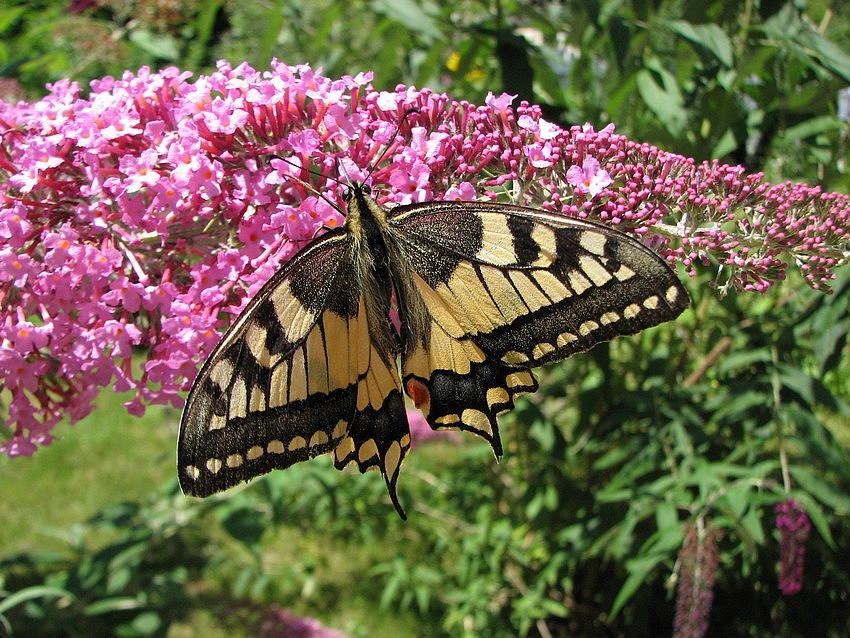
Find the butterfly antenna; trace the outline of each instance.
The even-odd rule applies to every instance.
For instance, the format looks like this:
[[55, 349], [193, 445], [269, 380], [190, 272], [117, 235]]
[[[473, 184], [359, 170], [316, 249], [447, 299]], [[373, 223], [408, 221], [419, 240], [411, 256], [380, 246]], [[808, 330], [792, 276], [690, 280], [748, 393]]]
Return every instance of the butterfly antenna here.
[[[288, 175], [290, 179], [303, 186], [309, 191], [327, 202], [333, 208], [344, 216], [344, 212], [339, 205], [327, 197], [310, 183], [295, 175]], [[309, 173], [318, 177], [333, 181], [339, 184], [343, 184], [342, 181], [330, 175], [326, 175], [318, 171], [311, 168], [306, 168]], [[305, 168], [287, 158], [274, 154], [270, 156], [273, 159], [278, 159], [296, 168]]]
[[385, 157], [394, 146], [396, 138], [402, 129], [405, 122], [409, 116], [415, 113], [420, 113], [419, 109], [411, 107], [404, 112], [399, 120], [397, 127], [390, 139], [390, 141], [378, 157], [373, 163], [372, 167], [368, 172], [363, 181], [365, 183], [378, 168]]
[[[362, 182], [366, 183], [392, 148], [399, 133], [408, 117], [415, 113], [420, 113], [419, 109], [411, 107], [403, 113], [389, 142], [375, 161]], [[353, 183], [343, 163], [338, 162], [338, 171], [344, 174], [346, 180], [341, 180], [307, 167], [308, 172], [319, 177], [330, 180], [347, 187]], [[344, 215], [344, 213], [337, 204], [320, 192], [311, 184], [294, 175], [290, 175], [291, 179], [323, 199], [335, 209]], [[270, 156], [285, 162], [298, 169], [303, 169], [304, 167], [285, 157], [275, 154]]]

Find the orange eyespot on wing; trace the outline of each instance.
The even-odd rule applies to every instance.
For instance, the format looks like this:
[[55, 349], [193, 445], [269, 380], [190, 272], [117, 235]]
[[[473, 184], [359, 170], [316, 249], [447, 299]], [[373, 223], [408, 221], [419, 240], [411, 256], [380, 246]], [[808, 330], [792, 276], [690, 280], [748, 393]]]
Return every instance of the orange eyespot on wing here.
[[416, 407], [420, 409], [426, 406], [430, 401], [430, 392], [427, 385], [418, 379], [412, 377], [406, 380], [405, 387], [406, 391]]

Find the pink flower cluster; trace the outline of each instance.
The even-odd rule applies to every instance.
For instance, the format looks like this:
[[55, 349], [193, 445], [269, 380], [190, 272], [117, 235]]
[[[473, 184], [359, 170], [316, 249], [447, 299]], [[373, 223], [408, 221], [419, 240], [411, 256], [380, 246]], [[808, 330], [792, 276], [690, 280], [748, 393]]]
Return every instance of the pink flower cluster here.
[[780, 534], [780, 563], [779, 588], [785, 596], [795, 594], [802, 590], [806, 544], [811, 529], [811, 525], [805, 508], [794, 499], [789, 497], [786, 501], [776, 504], [774, 509], [776, 514], [776, 526]]
[[[52, 427], [65, 414], [75, 421], [87, 413], [100, 387], [135, 391], [127, 407], [135, 415], [154, 402], [179, 405], [202, 357], [217, 341], [220, 329], [288, 256], [325, 228], [342, 224], [340, 179], [372, 179], [383, 202], [401, 203], [439, 198], [499, 198], [602, 221], [645, 237], [672, 263], [716, 265], [721, 286], [760, 290], [783, 278], [787, 261], [796, 262], [814, 287], [825, 287], [850, 240], [849, 198], [799, 185], [772, 186], [736, 167], [703, 164], [616, 136], [610, 126], [598, 132], [588, 125], [565, 130], [542, 119], [537, 106], [512, 106], [512, 96], [490, 96], [479, 106], [402, 85], [392, 92], [373, 89], [368, 74], [329, 80], [305, 66], [290, 67], [275, 61], [267, 72], [221, 63], [216, 73], [195, 79], [173, 68], [154, 73], [147, 69], [93, 82], [87, 96], [71, 81], [54, 84], [46, 98], [33, 103], [0, 103], [0, 372], [9, 433], [0, 449], [11, 455], [27, 455], [51, 440]], [[133, 353], [144, 356], [141, 369], [132, 363]]]
[[290, 611], [274, 604], [268, 608], [256, 629], [256, 635], [260, 638], [348, 638], [345, 634], [322, 625], [318, 620], [308, 617], [297, 616]]
[[417, 447], [429, 442], [440, 440], [445, 440], [458, 443], [461, 439], [458, 431], [449, 429], [443, 429], [435, 430], [430, 426], [422, 413], [416, 409], [408, 409], [406, 414], [409, 425], [411, 440], [411, 448]]
[[679, 581], [677, 589], [676, 609], [673, 634], [674, 638], [703, 638], [709, 627], [709, 619], [713, 601], [713, 592], [719, 561], [719, 551], [717, 545], [720, 533], [707, 525], [705, 521], [699, 520], [687, 528], [683, 543], [678, 555], [677, 572]]

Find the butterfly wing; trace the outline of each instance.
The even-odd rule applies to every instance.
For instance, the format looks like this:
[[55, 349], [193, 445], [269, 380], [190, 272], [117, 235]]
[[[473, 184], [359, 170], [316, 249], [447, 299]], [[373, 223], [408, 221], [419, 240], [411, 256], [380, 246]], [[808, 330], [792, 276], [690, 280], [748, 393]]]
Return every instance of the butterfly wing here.
[[455, 427], [477, 433], [491, 442], [497, 455], [502, 453], [495, 416], [512, 408], [517, 395], [537, 389], [530, 368], [562, 359], [619, 335], [631, 334], [674, 318], [688, 306], [688, 295], [675, 275], [659, 256], [633, 238], [601, 225], [516, 206], [471, 202], [441, 202], [395, 208], [390, 220], [401, 256], [412, 272], [408, 289], [403, 295], [410, 315], [401, 371], [406, 388], [433, 427]]
[[[395, 357], [389, 360], [376, 349], [376, 343], [369, 331], [365, 298], [361, 295], [361, 306], [358, 315], [362, 320], [358, 322], [357, 329], [349, 335], [349, 349], [356, 348], [360, 351], [357, 360], [363, 372], [357, 374], [356, 412], [351, 415], [346, 435], [337, 443], [333, 452], [335, 467], [341, 470], [349, 464], [355, 464], [361, 473], [376, 468], [383, 474], [392, 503], [403, 520], [406, 516], [397, 496], [397, 481], [402, 463], [409, 449], [411, 440], [399, 375]], [[389, 323], [385, 321], [382, 325], [389, 331]], [[333, 342], [333, 347], [338, 347], [338, 342]]]
[[410, 443], [397, 369], [375, 351], [367, 314], [367, 304], [354, 269], [352, 237], [343, 230], [331, 232], [301, 251], [269, 280], [240, 315], [204, 364], [189, 394], [181, 421], [178, 449], [178, 466], [181, 487], [185, 493], [204, 497], [260, 475], [332, 451], [338, 466], [354, 461], [362, 471], [376, 467], [385, 474], [396, 507], [395, 484], [400, 464]]

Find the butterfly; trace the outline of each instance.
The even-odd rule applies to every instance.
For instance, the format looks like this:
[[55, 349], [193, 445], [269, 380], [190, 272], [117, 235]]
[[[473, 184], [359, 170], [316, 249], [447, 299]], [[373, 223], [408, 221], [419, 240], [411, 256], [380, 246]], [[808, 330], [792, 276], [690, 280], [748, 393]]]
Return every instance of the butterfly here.
[[435, 201], [384, 208], [373, 199], [368, 186], [356, 182], [346, 191], [347, 209], [345, 224], [310, 242], [279, 269], [247, 305], [204, 363], [189, 393], [181, 421], [178, 448], [179, 482], [184, 493], [204, 497], [264, 474], [328, 452], [339, 470], [352, 463], [362, 472], [377, 468], [384, 476], [391, 501], [402, 519], [406, 517], [396, 492], [400, 468], [411, 445], [404, 394], [424, 413], [431, 428], [457, 428], [487, 439], [497, 457], [503, 453], [496, 416], [512, 409], [518, 396], [538, 389], [531, 368], [567, 357], [603, 341], [674, 319], [689, 305], [689, 297], [675, 274], [659, 256], [634, 238], [603, 225], [515, 205], [466, 201]]

